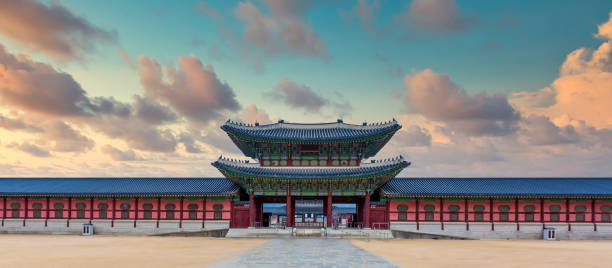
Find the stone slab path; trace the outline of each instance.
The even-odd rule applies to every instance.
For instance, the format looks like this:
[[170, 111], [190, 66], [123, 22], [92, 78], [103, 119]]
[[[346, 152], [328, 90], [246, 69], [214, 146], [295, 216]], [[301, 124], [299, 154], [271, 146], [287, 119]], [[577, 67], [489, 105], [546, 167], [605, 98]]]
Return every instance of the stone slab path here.
[[228, 260], [215, 265], [212, 267], [318, 267], [399, 267], [383, 259], [353, 245], [348, 240], [334, 239], [274, 239], [256, 248], [251, 249]]

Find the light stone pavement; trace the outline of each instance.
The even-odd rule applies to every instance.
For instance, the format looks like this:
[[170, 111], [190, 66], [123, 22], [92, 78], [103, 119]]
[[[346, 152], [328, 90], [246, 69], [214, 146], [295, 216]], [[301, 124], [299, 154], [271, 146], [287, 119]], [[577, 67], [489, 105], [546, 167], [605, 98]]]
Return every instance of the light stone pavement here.
[[213, 267], [323, 267], [399, 267], [392, 263], [355, 246], [346, 240], [336, 239], [275, 239], [255, 248], [251, 249], [228, 260], [214, 265]]

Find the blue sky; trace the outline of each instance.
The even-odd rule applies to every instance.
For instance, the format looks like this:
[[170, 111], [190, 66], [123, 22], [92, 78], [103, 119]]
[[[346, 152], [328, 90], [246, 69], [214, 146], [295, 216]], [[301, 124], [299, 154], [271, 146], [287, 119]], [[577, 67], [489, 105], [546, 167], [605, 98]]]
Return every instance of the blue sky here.
[[[612, 160], [612, 114], [611, 71], [609, 47], [612, 38], [611, 1], [469, 1], [451, 0], [377, 1], [373, 0], [305, 1], [276, 0], [234, 1], [132, 1], [26, 0], [1, 4], [0, 15], [10, 18], [0, 22], [0, 44], [5, 57], [0, 59], [0, 76], [11, 78], [0, 82], [0, 123], [0, 164], [5, 166], [5, 175], [111, 175], [109, 167], [131, 175], [219, 175], [207, 163], [221, 154], [242, 157], [217, 127], [228, 118], [269, 123], [281, 118], [293, 122], [335, 121], [338, 116], [349, 122], [399, 120], [404, 127], [380, 156], [404, 155], [413, 161], [413, 168], [401, 174], [420, 176], [453, 175], [476, 176], [507, 176], [610, 175], [606, 160]], [[40, 82], [40, 73], [27, 69], [25, 78], [17, 75], [24, 64], [53, 77]], [[148, 115], [138, 114], [145, 102], [152, 107]], [[27, 54], [17, 64], [7, 59]]]

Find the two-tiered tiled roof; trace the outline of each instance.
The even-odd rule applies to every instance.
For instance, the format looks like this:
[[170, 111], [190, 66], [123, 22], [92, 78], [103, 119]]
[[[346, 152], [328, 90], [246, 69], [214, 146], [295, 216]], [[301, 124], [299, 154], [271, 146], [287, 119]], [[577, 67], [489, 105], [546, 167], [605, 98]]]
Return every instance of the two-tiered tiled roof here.
[[443, 197], [446, 196], [484, 197], [489, 196], [498, 197], [502, 196], [515, 197], [523, 196], [544, 197], [612, 197], [612, 178], [396, 178], [391, 180], [381, 187], [383, 194], [399, 196], [412, 196], [416, 197], [423, 196]]
[[228, 195], [235, 194], [239, 191], [239, 186], [224, 178], [0, 178], [0, 195]]
[[381, 134], [385, 134], [399, 130], [401, 127], [394, 118], [392, 121], [370, 124], [365, 123], [361, 125], [350, 124], [344, 123], [341, 119], [338, 122], [328, 123], [302, 124], [298, 123], [287, 123], [281, 120], [277, 123], [264, 125], [252, 124], [247, 124], [228, 120], [221, 128], [225, 131], [233, 134], [269, 140], [269, 139], [285, 141], [328, 141], [365, 138]]
[[262, 168], [259, 164], [230, 159], [220, 158], [211, 164], [221, 170], [225, 170], [244, 175], [256, 177], [279, 178], [314, 179], [319, 178], [324, 179], [333, 178], [360, 177], [383, 173], [387, 171], [398, 171], [410, 165], [402, 156], [395, 158], [368, 163], [364, 163], [357, 167], [270, 167]]

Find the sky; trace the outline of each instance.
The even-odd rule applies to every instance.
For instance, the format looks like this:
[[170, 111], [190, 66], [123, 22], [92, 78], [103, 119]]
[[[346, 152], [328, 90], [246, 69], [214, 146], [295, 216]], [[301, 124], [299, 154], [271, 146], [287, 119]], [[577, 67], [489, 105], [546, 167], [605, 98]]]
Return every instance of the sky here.
[[219, 127], [228, 119], [252, 123], [273, 123], [280, 119], [290, 122], [332, 122], [340, 118], [351, 123], [398, 120], [402, 128], [376, 158], [403, 156], [413, 163], [399, 177], [494, 177], [612, 176], [612, 140], [612, 1], [480, 1], [426, 0], [401, 1], [351, 0], [323, 1], [260, 0], [248, 1], [152, 1], [4, 0], [0, 2], [0, 177], [87, 177], [218, 177], [222, 175], [209, 164], [221, 155], [245, 159]]

